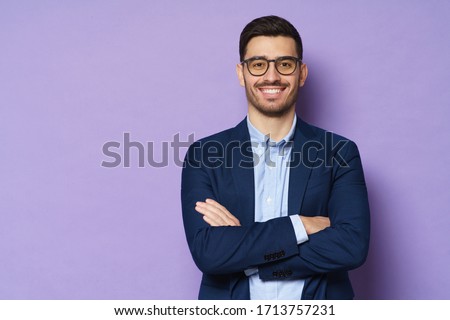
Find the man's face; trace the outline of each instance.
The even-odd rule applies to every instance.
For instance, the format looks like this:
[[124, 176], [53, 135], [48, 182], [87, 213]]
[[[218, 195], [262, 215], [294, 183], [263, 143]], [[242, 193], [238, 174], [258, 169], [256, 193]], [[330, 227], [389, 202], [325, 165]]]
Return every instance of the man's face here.
[[[299, 87], [303, 86], [307, 75], [307, 69], [306, 65], [297, 66], [296, 71], [290, 75], [281, 75], [275, 68], [275, 63], [270, 63], [269, 68], [265, 74], [261, 76], [254, 76], [248, 72], [247, 64], [237, 64], [237, 71], [240, 84], [245, 87], [249, 108], [262, 114], [269, 117], [280, 117], [295, 107]], [[244, 60], [254, 57], [264, 57], [269, 60], [284, 56], [298, 57], [294, 39], [282, 36], [271, 37], [265, 36], [259, 36], [251, 39], [247, 46], [247, 51]]]

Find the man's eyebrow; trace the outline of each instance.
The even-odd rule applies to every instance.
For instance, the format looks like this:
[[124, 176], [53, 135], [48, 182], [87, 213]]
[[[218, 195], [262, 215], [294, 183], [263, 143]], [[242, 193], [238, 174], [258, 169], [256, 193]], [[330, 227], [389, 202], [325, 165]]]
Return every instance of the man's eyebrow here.
[[256, 59], [260, 59], [264, 58], [262, 59], [267, 59], [267, 56], [254, 56], [250, 57], [244, 60]]
[[[265, 55], [263, 56], [253, 56], [243, 60], [248, 60], [263, 59], [272, 60], [270, 59], [266, 56]], [[281, 55], [283, 56], [278, 56], [274, 58], [275, 60], [281, 58], [296, 58], [295, 56], [285, 55]]]

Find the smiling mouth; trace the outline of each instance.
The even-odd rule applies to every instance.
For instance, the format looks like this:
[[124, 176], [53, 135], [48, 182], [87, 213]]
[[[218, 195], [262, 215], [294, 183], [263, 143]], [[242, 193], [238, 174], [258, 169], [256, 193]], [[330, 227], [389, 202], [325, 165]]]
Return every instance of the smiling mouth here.
[[286, 89], [285, 87], [280, 87], [276, 88], [259, 88], [260, 91], [264, 94], [275, 95], [280, 93]]

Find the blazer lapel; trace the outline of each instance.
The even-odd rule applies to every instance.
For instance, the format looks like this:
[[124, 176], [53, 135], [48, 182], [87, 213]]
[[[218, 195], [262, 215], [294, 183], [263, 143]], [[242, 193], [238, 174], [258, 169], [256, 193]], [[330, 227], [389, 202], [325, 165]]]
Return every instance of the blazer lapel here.
[[[237, 191], [239, 207], [239, 212], [246, 213], [238, 218], [244, 226], [254, 222], [255, 199], [254, 192], [255, 188], [254, 183], [254, 177], [253, 162], [250, 137], [247, 126], [247, 121], [245, 117], [234, 129], [231, 136], [231, 144], [227, 149], [228, 156], [232, 158], [232, 167], [231, 171], [234, 183]], [[304, 148], [305, 143], [318, 140], [311, 127], [305, 122], [298, 117], [296, 128], [293, 139], [293, 147], [291, 155], [288, 202], [288, 215], [300, 214], [305, 192], [312, 168], [306, 164], [316, 161], [317, 155], [317, 148]], [[308, 152], [308, 154], [303, 154], [303, 152]]]
[[236, 145], [230, 150], [232, 157], [232, 175], [237, 192], [240, 216], [238, 217], [242, 225], [248, 225], [254, 222], [255, 199], [254, 190], [254, 172], [253, 157], [250, 138], [248, 130], [246, 117], [235, 128], [232, 133], [232, 143]]
[[[311, 148], [309, 149], [304, 147], [306, 142], [311, 141], [317, 141], [311, 127], [305, 122], [298, 118], [296, 129], [293, 139], [293, 147], [291, 155], [289, 186], [288, 203], [288, 215], [300, 214], [308, 180], [311, 173], [311, 166], [305, 165], [305, 162], [314, 162], [317, 156], [317, 148]], [[310, 154], [305, 154], [302, 152], [307, 152]]]

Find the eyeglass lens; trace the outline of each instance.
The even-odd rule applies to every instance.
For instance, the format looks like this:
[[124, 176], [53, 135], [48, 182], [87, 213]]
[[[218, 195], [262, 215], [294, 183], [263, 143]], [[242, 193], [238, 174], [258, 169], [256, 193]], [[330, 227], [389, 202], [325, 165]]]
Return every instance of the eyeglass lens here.
[[[297, 65], [297, 60], [293, 58], [286, 57], [280, 58], [275, 60], [275, 67], [278, 72], [283, 75], [289, 75], [293, 73], [296, 69]], [[247, 64], [249, 72], [253, 75], [258, 76], [265, 74], [268, 70], [270, 61], [264, 58], [261, 58], [248, 61]]]

